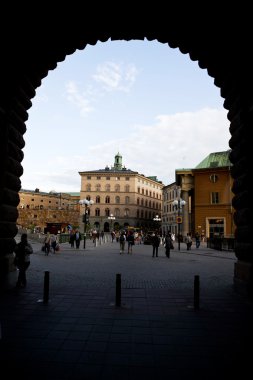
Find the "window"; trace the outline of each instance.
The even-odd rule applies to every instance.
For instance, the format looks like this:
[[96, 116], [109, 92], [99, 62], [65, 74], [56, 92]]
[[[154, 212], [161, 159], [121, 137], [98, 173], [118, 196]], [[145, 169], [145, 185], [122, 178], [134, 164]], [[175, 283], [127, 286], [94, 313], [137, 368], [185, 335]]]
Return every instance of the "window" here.
[[128, 181], [130, 180], [130, 177], [125, 177], [125, 180]]
[[100, 216], [100, 210], [101, 209], [97, 208], [95, 210], [95, 216]]
[[212, 192], [211, 195], [211, 204], [219, 204], [219, 193], [217, 192]]
[[108, 184], [105, 185], [105, 190], [106, 192], [110, 192], [110, 185]]
[[217, 182], [218, 178], [218, 175], [214, 174], [211, 174], [210, 177], [210, 181], [213, 183]]
[[87, 180], [91, 180], [91, 176], [87, 176]]
[[115, 185], [115, 192], [120, 192], [120, 185], [116, 184], [118, 185]]
[[129, 217], [130, 214], [129, 209], [125, 209], [124, 211], [124, 215], [125, 217]]
[[91, 191], [91, 184], [87, 184], [86, 187], [86, 191]]
[[110, 177], [106, 177], [106, 180], [110, 180]]
[[127, 195], [125, 198], [125, 203], [128, 204], [130, 203], [130, 199]]
[[98, 193], [101, 189], [101, 185], [100, 184], [96, 184], [96, 190]]
[[120, 197], [118, 196], [115, 197], [115, 202], [116, 204], [120, 204]]
[[100, 196], [96, 196], [96, 203], [100, 203]]
[[129, 192], [130, 191], [130, 187], [131, 186], [127, 185], [125, 187], [125, 192]]
[[105, 203], [110, 203], [110, 196], [106, 196], [105, 201]]
[[97, 180], [101, 180], [101, 176], [97, 176]]
[[116, 208], [115, 211], [115, 215], [116, 217], [120, 217], [120, 209]]
[[106, 217], [110, 216], [110, 209], [106, 208], [108, 209], [105, 209], [105, 216], [108, 216]]

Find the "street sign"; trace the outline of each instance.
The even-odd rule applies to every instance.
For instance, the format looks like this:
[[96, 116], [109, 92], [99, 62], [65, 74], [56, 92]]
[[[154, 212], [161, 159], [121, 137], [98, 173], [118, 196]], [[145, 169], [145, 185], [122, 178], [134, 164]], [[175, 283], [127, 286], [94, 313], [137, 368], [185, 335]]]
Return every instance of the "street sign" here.
[[181, 224], [182, 222], [182, 217], [181, 216], [177, 216], [176, 220], [177, 224]]

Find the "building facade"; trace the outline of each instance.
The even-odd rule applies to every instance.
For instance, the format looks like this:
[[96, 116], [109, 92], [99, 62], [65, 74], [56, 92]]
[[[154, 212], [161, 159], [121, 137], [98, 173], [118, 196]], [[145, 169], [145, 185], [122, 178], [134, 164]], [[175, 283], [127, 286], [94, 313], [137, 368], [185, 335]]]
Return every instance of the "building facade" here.
[[235, 228], [233, 220], [234, 210], [232, 206], [232, 200], [233, 196], [232, 189], [233, 183], [231, 175], [231, 164], [229, 160], [229, 156], [230, 150], [223, 152], [215, 152], [210, 154], [193, 169], [176, 169], [176, 183], [181, 192], [181, 198], [185, 201], [185, 205], [182, 209], [181, 229], [184, 237], [188, 231], [194, 236], [196, 232], [206, 238], [223, 237], [234, 237]]
[[77, 227], [79, 224], [80, 205], [79, 207], [80, 193], [57, 193], [53, 191], [48, 193], [46, 192], [40, 192], [38, 188], [33, 191], [20, 189], [19, 196], [20, 201], [18, 207], [18, 213], [17, 226], [40, 232], [41, 230], [43, 233], [46, 228], [52, 228], [58, 232], [64, 232], [69, 224]]
[[[143, 230], [157, 227], [157, 223], [153, 220], [157, 215], [161, 217], [162, 207], [162, 189], [164, 185], [154, 177], [148, 177], [135, 171], [128, 169], [122, 165], [122, 157], [118, 152], [115, 156], [114, 165], [110, 168], [107, 166], [103, 169], [79, 172], [81, 179], [81, 186], [80, 199], [92, 200], [94, 204], [88, 208], [90, 227], [94, 228], [99, 231], [103, 231], [107, 232], [111, 230], [133, 227], [143, 229]], [[84, 211], [81, 207], [80, 212], [80, 224]]]

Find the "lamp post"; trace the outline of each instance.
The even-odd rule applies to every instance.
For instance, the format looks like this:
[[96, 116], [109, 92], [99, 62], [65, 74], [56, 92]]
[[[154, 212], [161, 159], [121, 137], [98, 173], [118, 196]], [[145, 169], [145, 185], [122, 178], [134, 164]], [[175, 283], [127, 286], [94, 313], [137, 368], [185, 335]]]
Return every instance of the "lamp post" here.
[[178, 195], [178, 199], [176, 199], [172, 202], [173, 206], [176, 206], [177, 208], [177, 215], [178, 233], [178, 250], [180, 250], [180, 246], [181, 230], [182, 218], [181, 214], [182, 208], [186, 203], [183, 199], [180, 198], [181, 189], [180, 188], [176, 189], [178, 190], [177, 195]]
[[115, 216], [112, 214], [111, 213], [109, 217], [108, 215], [108, 219], [110, 220], [110, 229], [112, 233], [112, 221], [115, 220]]
[[161, 219], [158, 214], [153, 218], [153, 220], [156, 224], [157, 222], [158, 228], [159, 231], [159, 223], [161, 220]]
[[94, 202], [95, 201], [91, 200], [83, 199], [85, 200], [81, 200], [80, 199], [79, 204], [85, 207], [83, 216], [84, 230], [84, 236], [83, 241], [84, 239], [83, 247], [85, 250], [86, 246], [86, 237], [87, 225], [89, 221], [89, 218], [88, 209]]

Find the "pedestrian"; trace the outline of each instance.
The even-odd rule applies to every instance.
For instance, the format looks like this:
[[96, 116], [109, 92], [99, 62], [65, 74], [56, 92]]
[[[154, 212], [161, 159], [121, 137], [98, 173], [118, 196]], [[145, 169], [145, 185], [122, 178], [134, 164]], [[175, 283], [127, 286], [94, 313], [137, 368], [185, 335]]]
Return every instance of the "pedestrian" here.
[[124, 231], [123, 233], [122, 231], [119, 238], [120, 246], [120, 254], [123, 253], [124, 253], [126, 238]]
[[156, 257], [154, 256], [158, 257], [158, 250], [160, 243], [160, 238], [157, 232], [152, 236], [153, 255], [152, 257]]
[[170, 258], [170, 250], [173, 249], [174, 249], [174, 247], [171, 235], [169, 232], [165, 237], [165, 253], [168, 258]]
[[132, 255], [132, 247], [135, 243], [134, 236], [132, 231], [130, 231], [127, 237], [128, 245], [128, 254], [130, 254], [131, 253]]
[[78, 250], [80, 246], [81, 236], [81, 235], [78, 229], [75, 231], [75, 241], [76, 247]]
[[187, 233], [186, 240], [185, 240], [187, 248], [187, 250], [191, 250], [192, 243], [192, 239], [191, 238], [190, 233]]
[[196, 232], [195, 237], [196, 248], [198, 249], [200, 245], [200, 236], [198, 232]]
[[71, 246], [71, 248], [74, 248], [75, 237], [75, 233], [72, 229], [70, 232], [69, 239], [69, 243]]
[[50, 232], [47, 232], [47, 235], [45, 236], [44, 243], [45, 251], [45, 255], [48, 255], [50, 251], [51, 243], [51, 239]]
[[14, 262], [17, 267], [19, 271], [18, 278], [16, 285], [17, 288], [26, 287], [27, 281], [26, 276], [26, 272], [30, 264], [30, 254], [34, 253], [33, 252], [33, 249], [31, 245], [28, 241], [28, 238], [26, 233], [21, 234], [21, 238], [20, 242], [16, 244], [15, 249], [14, 247], [15, 257]]
[[54, 255], [55, 253], [57, 244], [59, 243], [58, 240], [58, 238], [56, 234], [52, 234], [51, 237], [51, 246], [53, 250]]

